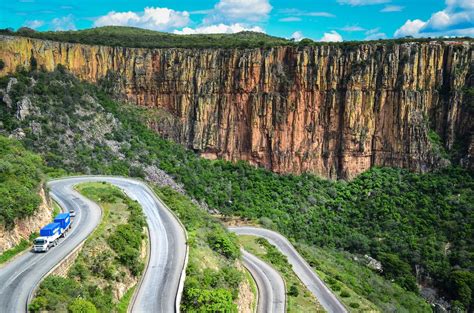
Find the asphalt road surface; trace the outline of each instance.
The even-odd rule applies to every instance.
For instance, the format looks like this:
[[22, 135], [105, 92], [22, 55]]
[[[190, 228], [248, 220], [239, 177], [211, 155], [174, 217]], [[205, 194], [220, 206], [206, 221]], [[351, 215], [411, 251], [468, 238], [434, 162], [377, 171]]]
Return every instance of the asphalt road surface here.
[[285, 284], [279, 273], [269, 265], [257, 257], [242, 249], [242, 255], [244, 264], [251, 274], [257, 284], [258, 292], [258, 296], [257, 313], [265, 313], [269, 312], [274, 313], [280, 313], [285, 312], [286, 300]]
[[253, 227], [228, 227], [229, 230], [239, 235], [251, 235], [265, 238], [273, 245], [277, 247], [283, 254], [287, 256], [289, 262], [292, 266], [294, 272], [299, 278], [316, 297], [326, 311], [333, 313], [347, 312], [346, 308], [343, 306], [335, 296], [325, 285], [317, 275], [286, 238], [277, 232], [261, 228]]
[[59, 245], [48, 252], [41, 254], [29, 252], [22, 255], [11, 262], [0, 268], [0, 312], [25, 312], [30, 295], [43, 276], [47, 274], [56, 264], [85, 239], [95, 228], [100, 220], [101, 210], [97, 205], [73, 190], [73, 186], [79, 183], [95, 181], [106, 181], [119, 187], [131, 198], [139, 202], [147, 219], [150, 237], [150, 249], [149, 262], [131, 307], [132, 312], [175, 312], [178, 308], [182, 290], [181, 277], [186, 255], [186, 239], [184, 230], [171, 212], [167, 210], [146, 185], [138, 181], [119, 177], [83, 176], [52, 181], [48, 184], [51, 189], [50, 194], [61, 206], [68, 209], [73, 208], [77, 211], [72, 228], [67, 237], [61, 240]]

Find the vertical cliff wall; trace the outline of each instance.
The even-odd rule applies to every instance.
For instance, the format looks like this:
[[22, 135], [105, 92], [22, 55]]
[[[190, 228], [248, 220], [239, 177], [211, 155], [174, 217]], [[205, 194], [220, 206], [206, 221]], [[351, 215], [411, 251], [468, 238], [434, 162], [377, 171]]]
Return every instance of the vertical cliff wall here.
[[[116, 91], [138, 105], [160, 108], [162, 118], [150, 120], [150, 126], [165, 136], [183, 144], [209, 158], [219, 157], [231, 160], [245, 160], [281, 173], [311, 172], [330, 178], [349, 178], [373, 166], [395, 166], [424, 171], [443, 164], [439, 150], [457, 151], [465, 165], [471, 166], [471, 154], [474, 150], [472, 131], [474, 73], [472, 42], [437, 42], [394, 44], [362, 44], [353, 46], [281, 47], [268, 49], [145, 49], [82, 45], [3, 36], [0, 40], [0, 58], [6, 64], [0, 75], [14, 71], [18, 65], [29, 66], [32, 60], [49, 71], [61, 64], [83, 79], [95, 82], [106, 78], [113, 81]], [[436, 133], [441, 139], [442, 147], [437, 147], [432, 140]]]

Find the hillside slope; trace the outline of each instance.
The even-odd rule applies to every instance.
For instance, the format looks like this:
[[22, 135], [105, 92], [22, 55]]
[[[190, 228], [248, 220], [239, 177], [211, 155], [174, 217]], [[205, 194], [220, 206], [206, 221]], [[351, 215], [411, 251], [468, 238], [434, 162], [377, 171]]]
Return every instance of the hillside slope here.
[[264, 49], [151, 49], [95, 46], [17, 37], [0, 36], [0, 58], [5, 63], [0, 75], [14, 72], [18, 66], [31, 66], [52, 70], [60, 64], [82, 79], [102, 84], [137, 105], [162, 109], [161, 117], [148, 123], [161, 134], [211, 159], [245, 160], [279, 173], [296, 173], [309, 172], [332, 178], [350, 178], [374, 166], [396, 166], [424, 172], [447, 164], [446, 157], [472, 168], [473, 136], [472, 91], [474, 87], [472, 41], [451, 41], [410, 42], [401, 44], [390, 42], [361, 44], [348, 46], [329, 45], [304, 47], [286, 46]]
[[[380, 307], [411, 311], [421, 299], [415, 295], [419, 286], [433, 294], [442, 295], [451, 300], [462, 300], [463, 305], [470, 305], [463, 292], [470, 285], [469, 270], [473, 265], [473, 226], [474, 180], [471, 173], [458, 168], [450, 168], [443, 171], [421, 175], [397, 169], [372, 169], [350, 182], [323, 180], [311, 175], [278, 175], [263, 169], [256, 169], [242, 162], [235, 164], [220, 160], [206, 160], [172, 142], [164, 140], [146, 127], [144, 120], [161, 112], [114, 101], [100, 87], [85, 83], [60, 69], [50, 73], [37, 71], [16, 73], [16, 81], [8, 94], [13, 105], [0, 104], [0, 119], [4, 126], [1, 132], [14, 135], [25, 143], [27, 147], [41, 153], [48, 165], [79, 173], [108, 174], [143, 177], [150, 181], [187, 193], [212, 212], [220, 212], [225, 215], [237, 215], [259, 221], [267, 227], [278, 230], [296, 241], [324, 247], [329, 250], [341, 249], [352, 252], [344, 262], [351, 263], [367, 254], [382, 261], [386, 284], [377, 284], [377, 288], [369, 287], [374, 280], [369, 271], [356, 277], [349, 273], [338, 276], [346, 286], [357, 280], [360, 296], [369, 298]], [[5, 89], [13, 80], [13, 76], [0, 80], [0, 89]], [[392, 294], [394, 289], [403, 294], [396, 298], [387, 298], [385, 294]], [[393, 288], [390, 279], [403, 288]], [[402, 299], [414, 299], [409, 303]], [[24, 102], [30, 103], [25, 110]]]
[[[42, 226], [51, 221], [52, 215], [52, 208], [46, 191], [42, 183], [45, 175], [43, 172], [44, 168], [43, 161], [40, 156], [25, 149], [20, 142], [14, 139], [9, 139], [0, 134], [0, 254], [2, 257], [0, 263], [4, 262], [14, 255], [25, 249], [29, 246], [28, 238]], [[13, 249], [6, 253], [5, 252], [13, 247]]]

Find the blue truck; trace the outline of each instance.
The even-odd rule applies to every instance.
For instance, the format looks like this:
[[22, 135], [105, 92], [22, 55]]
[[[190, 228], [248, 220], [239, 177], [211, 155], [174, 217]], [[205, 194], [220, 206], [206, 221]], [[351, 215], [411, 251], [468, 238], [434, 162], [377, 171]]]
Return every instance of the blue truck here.
[[43, 227], [40, 231], [40, 236], [34, 240], [34, 252], [45, 252], [49, 250], [49, 248], [56, 246], [60, 237], [64, 237], [66, 233], [71, 227], [71, 220], [70, 213], [66, 213], [58, 214], [55, 218], [53, 223], [51, 223]]
[[66, 233], [67, 233], [71, 226], [71, 217], [69, 212], [65, 213], [58, 214], [54, 219], [54, 223], [59, 223], [61, 228], [61, 237], [65, 237]]

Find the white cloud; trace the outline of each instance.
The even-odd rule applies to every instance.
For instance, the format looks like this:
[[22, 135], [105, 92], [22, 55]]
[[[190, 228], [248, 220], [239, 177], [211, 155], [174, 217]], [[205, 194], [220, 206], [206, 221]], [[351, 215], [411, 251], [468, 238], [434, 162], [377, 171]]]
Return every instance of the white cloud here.
[[369, 29], [364, 32], [364, 34], [367, 36], [363, 39], [366, 40], [371, 40], [386, 39], [387, 37], [387, 35], [383, 32], [381, 32], [380, 27], [376, 27], [378, 28]]
[[257, 26], [251, 27], [247, 27], [244, 25], [238, 23], [227, 25], [222, 23], [220, 24], [212, 25], [208, 25], [195, 28], [186, 27], [181, 30], [174, 30], [174, 34], [183, 34], [181, 35], [190, 34], [202, 34], [223, 33], [235, 33], [243, 31], [249, 31], [260, 32], [264, 33], [263, 29]]
[[394, 34], [395, 37], [411, 36], [418, 37], [456, 36], [472, 36], [474, 33], [474, 1], [460, 0], [446, 0], [446, 7], [444, 10], [436, 12], [426, 21], [418, 19], [414, 20], [407, 20], [404, 25], [397, 29]]
[[290, 17], [299, 16], [303, 16], [322, 17], [326, 17], [331, 18], [335, 17], [335, 15], [331, 13], [322, 11], [306, 11], [294, 8], [289, 8], [291, 9], [282, 9], [278, 12], [285, 15], [289, 15]]
[[76, 30], [76, 27], [74, 23], [74, 16], [70, 14], [66, 16], [58, 18], [54, 18], [51, 22], [53, 30], [58, 31], [72, 30]]
[[335, 31], [334, 30], [327, 33], [324, 33], [323, 37], [319, 40], [321, 41], [326, 42], [339, 42], [343, 41], [343, 39], [341, 35]]
[[446, 0], [446, 4], [448, 8], [451, 8], [458, 7], [465, 10], [474, 10], [474, 2], [471, 0]]
[[385, 12], [383, 13], [392, 12], [399, 12], [403, 10], [404, 8], [403, 6], [395, 5], [386, 5], [382, 10], [381, 8], [380, 12]]
[[351, 25], [353, 26], [346, 26], [342, 28], [340, 28], [340, 30], [348, 32], [351, 32], [364, 31], [365, 29], [361, 27], [356, 25]]
[[345, 4], [353, 6], [360, 6], [371, 5], [387, 3], [391, 1], [392, 0], [338, 0], [336, 1], [340, 4]]
[[25, 21], [24, 26], [28, 27], [32, 29], [36, 29], [44, 25], [44, 21], [40, 20], [28, 20], [30, 21]]
[[426, 22], [423, 21], [418, 19], [414, 19], [416, 20], [407, 20], [404, 25], [397, 29], [394, 35], [396, 37], [412, 36], [416, 36], [423, 27], [425, 26]]
[[327, 12], [309, 12], [302, 14], [308, 16], [323, 17], [331, 17], [329, 18], [335, 17], [335, 15]]
[[209, 15], [204, 21], [204, 23], [211, 23], [219, 21], [247, 21], [258, 22], [267, 19], [268, 15], [272, 9], [269, 0], [220, 0]]
[[146, 7], [143, 12], [138, 13], [129, 11], [127, 12], [118, 12], [112, 11], [105, 15], [100, 17], [94, 22], [94, 26], [96, 27], [112, 25], [117, 26], [129, 26], [138, 27], [161, 31], [187, 26], [190, 20], [188, 11], [176, 11], [168, 8], [150, 7]]
[[304, 37], [303, 33], [300, 31], [295, 31], [291, 36], [291, 38], [298, 42], [299, 41], [301, 41]]
[[296, 22], [301, 21], [301, 18], [297, 17], [295, 17], [291, 16], [291, 17], [280, 18], [279, 21], [282, 22]]

